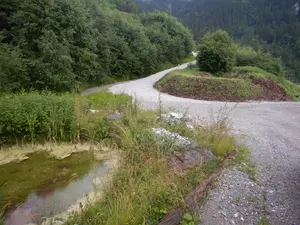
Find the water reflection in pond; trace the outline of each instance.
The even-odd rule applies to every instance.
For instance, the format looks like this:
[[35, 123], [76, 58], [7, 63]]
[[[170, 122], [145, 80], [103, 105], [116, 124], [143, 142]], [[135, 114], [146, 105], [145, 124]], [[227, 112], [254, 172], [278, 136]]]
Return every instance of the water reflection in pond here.
[[[93, 190], [94, 186], [93, 181], [94, 177], [101, 177], [108, 173], [108, 161], [96, 162], [91, 155], [92, 154], [86, 152], [74, 154], [68, 158], [60, 161], [42, 154], [32, 155], [29, 160], [26, 161], [19, 164], [20, 169], [12, 169], [16, 165], [6, 164], [7, 169], [14, 173], [11, 174], [11, 181], [8, 180], [6, 184], [12, 185], [14, 180], [15, 185], [26, 185], [25, 193], [30, 186], [33, 190], [27, 193], [26, 199], [22, 199], [22, 187], [17, 188], [12, 186], [10, 189], [4, 189], [4, 195], [10, 196], [13, 193], [19, 195], [19, 201], [16, 205], [16, 199], [12, 198], [12, 199], [15, 204], [6, 215], [5, 224], [10, 225], [22, 225], [30, 223], [35, 223], [40, 224], [46, 217], [50, 217], [65, 211], [79, 199], [83, 197]], [[33, 160], [41, 159], [42, 156], [44, 161], [43, 165], [39, 164], [41, 170], [38, 174], [30, 176], [25, 174], [28, 173], [33, 172], [31, 166], [35, 164]], [[20, 179], [20, 173], [24, 173], [24, 177], [29, 177], [34, 180], [31, 181], [32, 184], [37, 183], [38, 187], [28, 185], [28, 180], [26, 183], [23, 179], [19, 184], [15, 182], [15, 178]], [[34, 179], [44, 179], [42, 186], [40, 182], [36, 182]], [[5, 167], [0, 167], [0, 174], [2, 171]], [[10, 200], [9, 196], [6, 200], [6, 202]], [[45, 165], [49, 164], [49, 168]]]

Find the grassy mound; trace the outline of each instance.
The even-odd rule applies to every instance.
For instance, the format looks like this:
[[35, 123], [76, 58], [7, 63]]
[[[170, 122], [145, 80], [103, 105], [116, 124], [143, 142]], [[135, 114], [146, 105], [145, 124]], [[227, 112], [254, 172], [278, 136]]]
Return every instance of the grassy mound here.
[[197, 69], [191, 68], [172, 71], [159, 81], [156, 83], [155, 87], [159, 90], [166, 93], [180, 97], [214, 101], [229, 101], [240, 102], [252, 100], [263, 101], [261, 100], [270, 101], [279, 101], [298, 100], [300, 93], [300, 88], [295, 84], [286, 80], [282, 77], [278, 77], [261, 69], [254, 67], [236, 67], [233, 72], [222, 77], [215, 77], [208, 73], [199, 72]]

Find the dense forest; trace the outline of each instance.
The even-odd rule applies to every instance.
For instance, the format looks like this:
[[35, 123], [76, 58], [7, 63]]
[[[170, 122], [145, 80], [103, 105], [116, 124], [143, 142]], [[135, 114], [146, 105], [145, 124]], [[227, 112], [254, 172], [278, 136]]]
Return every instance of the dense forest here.
[[0, 7], [0, 92], [30, 90], [75, 91], [83, 85], [90, 85], [102, 83], [111, 78], [134, 78], [148, 75], [162, 68], [167, 63], [177, 64], [193, 50], [194, 44], [193, 38], [189, 30], [184, 27], [178, 20], [168, 14], [159, 12], [147, 13], [141, 13], [140, 7], [129, 0], [1, 0]]
[[300, 2], [296, 0], [202, 0], [134, 0], [138, 2], [145, 11], [150, 11], [156, 8], [167, 12], [177, 17], [194, 32], [196, 40], [199, 40], [206, 32], [221, 29], [225, 30], [236, 40], [243, 44], [250, 45], [257, 50], [262, 50], [270, 53], [276, 57], [280, 57], [283, 61], [287, 70], [286, 75], [291, 79], [300, 82], [300, 12], [299, 10]]

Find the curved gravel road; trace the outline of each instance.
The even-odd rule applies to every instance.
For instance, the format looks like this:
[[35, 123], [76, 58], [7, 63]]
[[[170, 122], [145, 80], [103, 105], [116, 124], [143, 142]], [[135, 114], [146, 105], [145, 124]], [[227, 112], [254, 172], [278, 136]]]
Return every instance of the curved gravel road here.
[[[182, 98], [159, 93], [153, 86], [156, 82], [169, 72], [173, 70], [185, 68], [188, 64], [186, 64], [166, 70], [145, 78], [118, 84], [112, 86], [108, 89], [114, 93], [126, 93], [137, 99], [144, 108], [158, 108], [159, 100], [164, 107], [176, 111], [186, 113], [195, 119], [209, 120], [212, 113], [217, 114], [220, 108], [226, 104], [228, 108], [234, 108], [230, 114], [232, 125], [235, 131], [243, 136], [243, 143], [251, 149], [253, 160], [258, 169], [258, 184], [263, 188], [265, 195], [264, 201], [267, 218], [271, 224], [277, 225], [300, 224], [300, 103], [294, 102], [264, 102], [230, 103], [195, 100]], [[247, 219], [247, 213], [238, 224], [256, 224]], [[235, 222], [230, 218], [221, 222], [214, 222], [221, 224], [235, 224]], [[203, 218], [204, 221], [211, 220], [211, 218]]]

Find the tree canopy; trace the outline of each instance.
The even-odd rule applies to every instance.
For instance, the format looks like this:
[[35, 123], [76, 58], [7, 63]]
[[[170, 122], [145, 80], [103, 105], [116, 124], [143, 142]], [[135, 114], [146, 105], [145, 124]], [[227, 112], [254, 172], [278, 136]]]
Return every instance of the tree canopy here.
[[71, 1], [63, 0], [2, 0], [0, 8], [0, 37], [0, 91], [17, 91], [23, 89], [51, 90], [56, 91], [73, 91], [77, 89], [83, 84], [99, 84], [109, 77], [130, 78], [145, 76], [157, 71], [166, 62], [176, 63], [192, 51], [194, 43], [191, 33], [178, 20], [167, 14], [157, 12], [141, 14], [140, 8], [134, 3], [129, 0], [124, 1], [114, 0], [75, 0]]
[[225, 30], [236, 40], [240, 43], [246, 45], [251, 45], [257, 51], [269, 52], [276, 57], [281, 58], [287, 70], [287, 75], [291, 80], [300, 81], [300, 55], [299, 51], [300, 41], [300, 19], [299, 2], [292, 0], [192, 0], [188, 1], [184, 0], [170, 0], [166, 1], [156, 0], [134, 0], [142, 6], [144, 10], [150, 11], [156, 8], [172, 13], [172, 15], [177, 17], [194, 32], [195, 39], [199, 41], [206, 33], [220, 29]]

